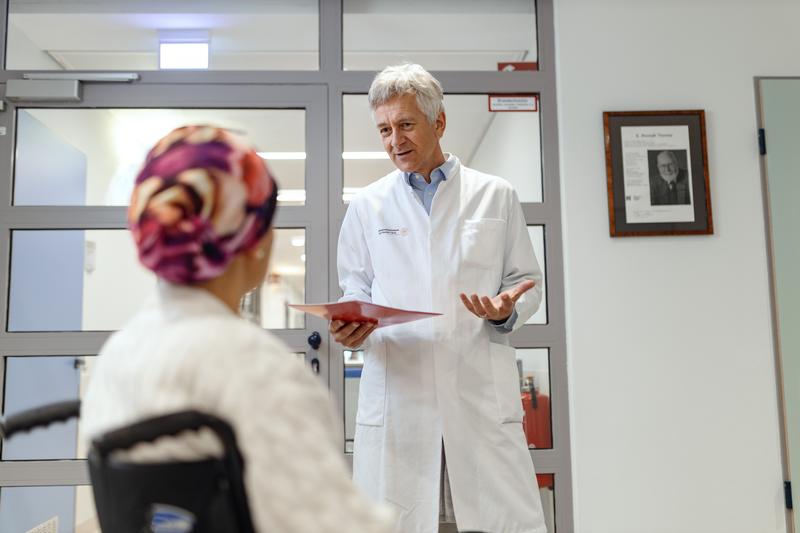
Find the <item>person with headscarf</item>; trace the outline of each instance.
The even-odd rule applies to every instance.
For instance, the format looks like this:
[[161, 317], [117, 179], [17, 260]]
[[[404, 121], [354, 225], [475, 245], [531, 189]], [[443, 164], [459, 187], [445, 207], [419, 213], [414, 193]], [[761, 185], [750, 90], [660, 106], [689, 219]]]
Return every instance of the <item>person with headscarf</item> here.
[[[82, 406], [82, 433], [85, 440], [150, 417], [193, 408], [226, 420], [233, 427], [244, 460], [245, 484], [254, 524], [258, 531], [299, 532], [385, 532], [391, 521], [385, 510], [366, 503], [353, 485], [341, 452], [340, 433], [327, 392], [306, 367], [273, 335], [238, 315], [240, 298], [263, 282], [267, 270], [273, 236], [271, 225], [277, 202], [277, 185], [262, 159], [244, 141], [226, 130], [208, 126], [186, 126], [172, 131], [151, 149], [135, 182], [127, 218], [141, 263], [159, 277], [157, 295], [121, 330], [112, 335], [100, 351]], [[221, 445], [210, 433], [175, 439], [130, 450], [128, 461], [191, 460], [221, 454]]]

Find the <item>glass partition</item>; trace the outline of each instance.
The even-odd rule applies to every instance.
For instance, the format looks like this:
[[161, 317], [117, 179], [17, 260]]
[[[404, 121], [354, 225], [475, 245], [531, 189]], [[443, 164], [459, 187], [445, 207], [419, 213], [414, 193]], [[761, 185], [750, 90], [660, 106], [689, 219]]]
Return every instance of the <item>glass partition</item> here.
[[14, 173], [14, 205], [128, 205], [134, 181], [150, 148], [161, 138], [175, 128], [187, 124], [210, 124], [241, 132], [267, 162], [280, 187], [279, 201], [280, 205], [303, 205], [305, 201], [305, 111], [300, 109], [39, 109], [24, 108], [18, 111]]
[[429, 70], [491, 71], [503, 69], [505, 62], [537, 62], [537, 30], [535, 0], [507, 0], [491, 2], [466, 2], [459, 0], [438, 0], [434, 2], [419, 0], [407, 0], [401, 3], [384, 0], [343, 0], [343, 64], [345, 70], [379, 70], [387, 65], [405, 62], [419, 63]]
[[[8, 10], [6, 70], [58, 70], [145, 71], [163, 68], [206, 68], [210, 70], [317, 70], [319, 66], [319, 9], [317, 0], [275, 0], [267, 2], [248, 0], [162, 2], [147, 0], [61, 0], [53, 2], [10, 0]], [[188, 45], [201, 45], [197, 51], [206, 62], [195, 62], [196, 53], [180, 53], [173, 62], [166, 62], [171, 46], [186, 49]]]
[[544, 243], [544, 235], [545, 227], [541, 225], [528, 225], [528, 233], [532, 243], [537, 260], [542, 271], [543, 278], [542, 281], [542, 297], [540, 305], [536, 312], [526, 322], [526, 324], [548, 324], [547, 294], [547, 262], [546, 251]]
[[[127, 230], [13, 230], [12, 238], [8, 331], [106, 331], [119, 329], [142, 307], [148, 297], [155, 293], [156, 276], [139, 263], [134, 243]], [[288, 303], [305, 303], [305, 229], [276, 229], [268, 274], [261, 291], [264, 312], [260, 314], [263, 326], [275, 329], [304, 327], [303, 314], [287, 307]]]
[[11, 533], [101, 533], [95, 510], [92, 488], [88, 486], [37, 486], [33, 487], [0, 487], [0, 531]]
[[[95, 361], [95, 356], [38, 356], [15, 357], [5, 357], [3, 416], [7, 417], [25, 410], [56, 402], [82, 399]], [[13, 436], [2, 443], [2, 460], [45, 460], [86, 458], [86, 445], [79, 440], [79, 420], [73, 420]]]

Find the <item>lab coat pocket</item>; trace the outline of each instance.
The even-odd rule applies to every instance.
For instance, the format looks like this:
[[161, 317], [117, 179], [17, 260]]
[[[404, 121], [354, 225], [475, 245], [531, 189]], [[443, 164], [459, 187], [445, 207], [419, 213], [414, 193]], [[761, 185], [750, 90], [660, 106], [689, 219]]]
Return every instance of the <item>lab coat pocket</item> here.
[[373, 339], [364, 355], [364, 363], [359, 388], [356, 423], [360, 425], [373, 426], [384, 426], [384, 414], [386, 399], [386, 346], [384, 341]]
[[490, 356], [499, 415], [499, 422], [504, 423], [521, 423], [523, 419], [523, 413], [518, 372], [516, 362], [516, 353], [514, 348], [506, 345], [495, 343], [490, 343]]
[[464, 221], [461, 238], [462, 263], [489, 269], [502, 262], [503, 243], [505, 242], [505, 233], [506, 221], [499, 219], [482, 218], [484, 219], [469, 219]]

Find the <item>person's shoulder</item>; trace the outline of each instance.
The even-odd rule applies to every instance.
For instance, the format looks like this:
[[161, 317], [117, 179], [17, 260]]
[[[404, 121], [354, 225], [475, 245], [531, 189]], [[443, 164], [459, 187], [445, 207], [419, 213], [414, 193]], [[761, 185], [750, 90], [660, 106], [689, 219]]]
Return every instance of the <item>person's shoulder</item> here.
[[476, 192], [484, 195], [489, 194], [507, 198], [510, 199], [514, 198], [516, 193], [514, 188], [509, 181], [501, 177], [476, 170], [462, 165], [461, 168], [461, 178], [467, 186], [471, 188]]
[[462, 165], [461, 170], [462, 179], [468, 180], [480, 185], [493, 187], [499, 190], [513, 190], [513, 187], [508, 180], [499, 176], [487, 173]]
[[372, 204], [385, 198], [391, 194], [402, 175], [401, 171], [396, 169], [375, 181], [361, 188], [351, 199], [350, 204], [355, 206], [359, 209]]

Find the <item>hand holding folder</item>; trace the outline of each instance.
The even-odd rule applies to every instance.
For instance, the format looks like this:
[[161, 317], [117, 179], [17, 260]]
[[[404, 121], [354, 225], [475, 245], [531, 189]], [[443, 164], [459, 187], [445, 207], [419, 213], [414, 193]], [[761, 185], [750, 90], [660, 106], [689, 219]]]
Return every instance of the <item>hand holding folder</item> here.
[[388, 307], [361, 301], [347, 301], [316, 304], [308, 304], [302, 305], [290, 304], [289, 307], [332, 321], [368, 323], [376, 324], [376, 328], [394, 325], [437, 316], [442, 314], [428, 312], [414, 311]]

